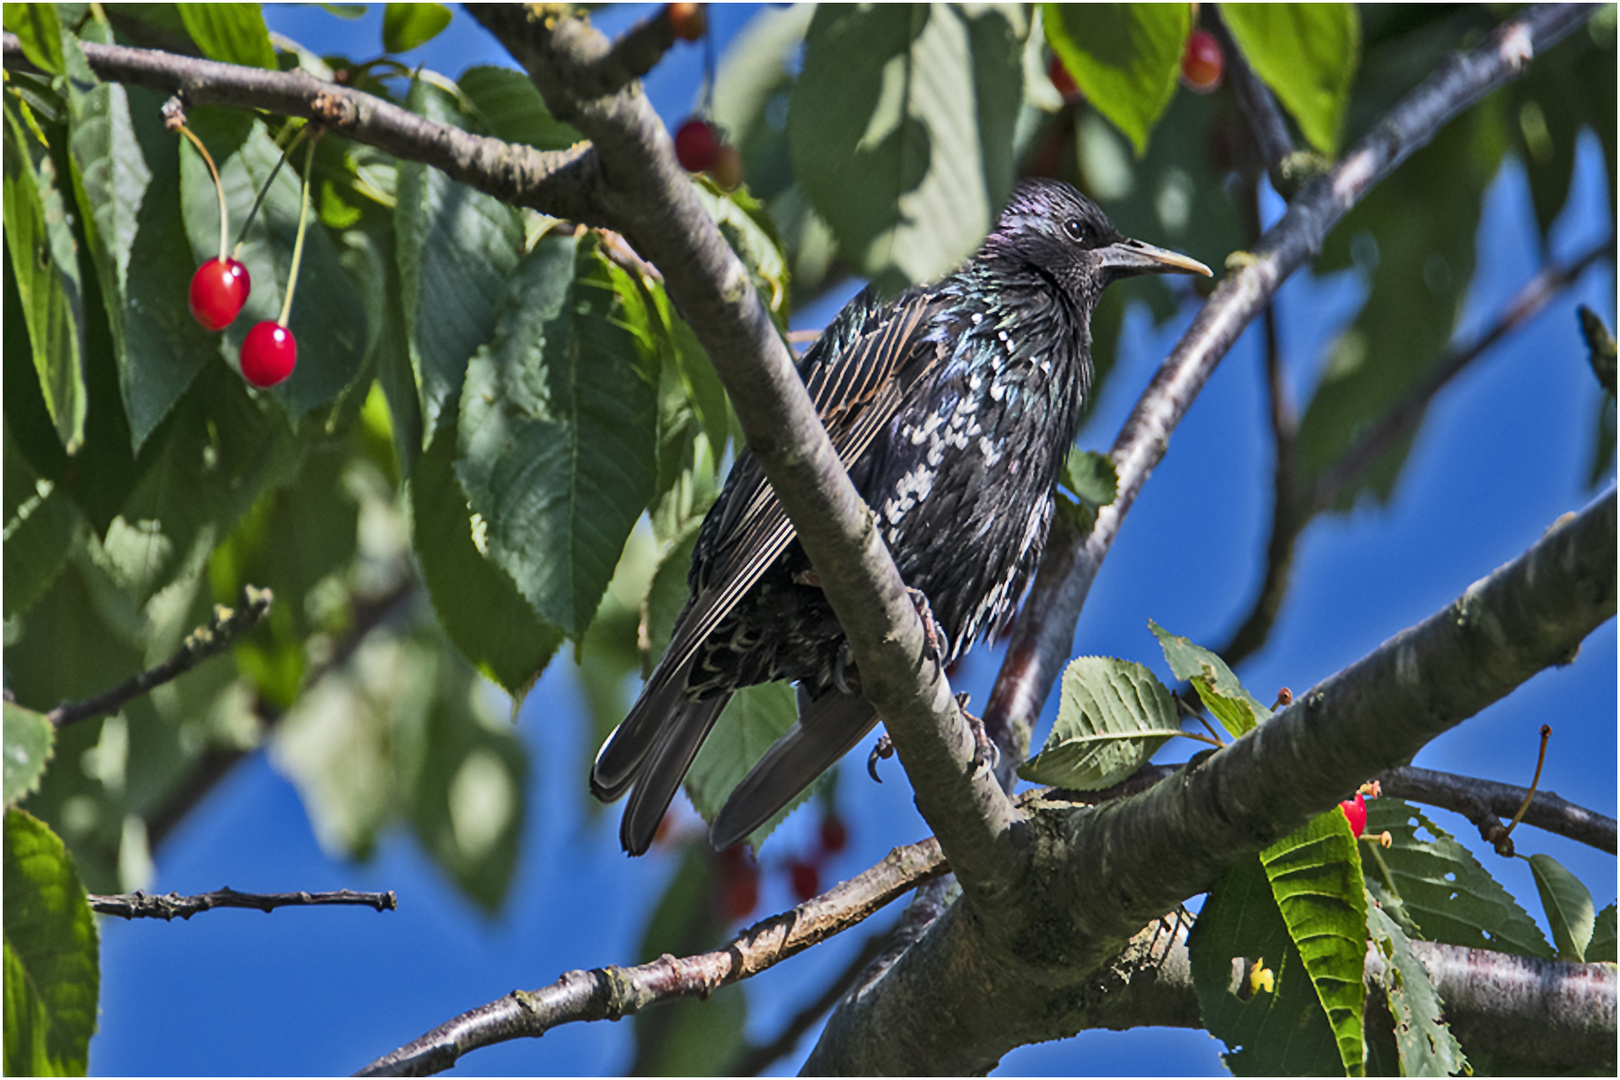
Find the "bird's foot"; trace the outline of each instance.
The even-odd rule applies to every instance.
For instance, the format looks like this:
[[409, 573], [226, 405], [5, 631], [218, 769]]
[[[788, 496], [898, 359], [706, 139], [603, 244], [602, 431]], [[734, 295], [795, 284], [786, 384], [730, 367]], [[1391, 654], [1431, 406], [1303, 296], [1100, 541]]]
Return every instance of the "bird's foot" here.
[[968, 712], [966, 706], [970, 695], [960, 692], [956, 696], [958, 706], [974, 737], [975, 751], [972, 763], [974, 773], [986, 768], [993, 770], [999, 765], [1000, 752], [994, 741], [989, 737], [982, 719]]
[[881, 733], [876, 741], [868, 759], [868, 770], [871, 777], [876, 783], [883, 783], [878, 773], [877, 768], [878, 761], [887, 759], [893, 756], [895, 752], [891, 739], [887, 733]]
[[856, 695], [859, 689], [850, 681], [849, 674], [852, 658], [852, 652], [847, 640], [840, 642], [834, 658], [831, 675], [834, 688], [840, 693], [847, 695]]
[[926, 595], [919, 589], [907, 587], [907, 591], [923, 624], [927, 651], [935, 660], [943, 665], [949, 652], [949, 639], [947, 633], [934, 616]]

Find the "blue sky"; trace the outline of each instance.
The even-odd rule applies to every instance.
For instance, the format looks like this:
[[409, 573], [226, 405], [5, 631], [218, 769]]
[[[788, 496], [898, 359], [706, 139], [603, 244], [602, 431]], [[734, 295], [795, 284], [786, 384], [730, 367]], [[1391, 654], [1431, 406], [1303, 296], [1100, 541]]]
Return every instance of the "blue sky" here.
[[[487, 920], [462, 898], [400, 829], [362, 866], [323, 854], [296, 792], [261, 753], [241, 764], [156, 853], [151, 891], [395, 889], [398, 912], [328, 909], [209, 913], [185, 923], [103, 921], [102, 1030], [91, 1045], [91, 1069], [100, 1074], [346, 1073], [456, 1014], [519, 988], [541, 987], [569, 969], [633, 963], [649, 908], [675, 868], [667, 853], [629, 861], [617, 850], [617, 811], [587, 815], [577, 765], [589, 754], [572, 664], [563, 657], [545, 673], [517, 721], [533, 758], [526, 844], [506, 909]], [[1583, 301], [1614, 322], [1615, 278], [1600, 266], [1438, 398], [1391, 503], [1317, 521], [1302, 537], [1294, 588], [1267, 647], [1238, 671], [1256, 696], [1305, 689], [1451, 601], [1469, 584], [1520, 553], [1559, 515], [1583, 505], [1596, 397], [1571, 313]], [[1072, 651], [1137, 659], [1169, 678], [1147, 619], [1206, 643], [1223, 640], [1254, 594], [1270, 515], [1270, 448], [1258, 334], [1249, 333], [1222, 363], [1133, 510], [1092, 593]], [[1519, 784], [1529, 782], [1541, 723], [1555, 728], [1542, 786], [1605, 813], [1614, 814], [1616, 638], [1612, 620], [1589, 639], [1575, 664], [1539, 675], [1519, 692], [1424, 749], [1416, 764]], [[1203, 1031], [1098, 1032], [1009, 1054], [1000, 1073], [1223, 1073], [1218, 1044]], [[1480, 266], [1462, 324], [1477, 327], [1538, 269], [1541, 256], [1523, 172], [1510, 163], [1493, 184], [1479, 238]], [[616, 1073], [629, 1064], [631, 1026], [590, 1023], [476, 1053], [459, 1071], [482, 1074]], [[858, 873], [890, 848], [926, 835], [895, 762], [880, 787], [849, 762], [838, 791], [853, 843], [827, 870], [838, 877]], [[1357, 279], [1297, 277], [1276, 301], [1294, 387], [1314, 381], [1323, 346], [1360, 297]], [[1129, 316], [1118, 368], [1080, 433], [1082, 446], [1105, 449], [1191, 310], [1155, 331], [1142, 310]], [[749, 983], [750, 1031], [766, 1038], [793, 1012], [798, 991], [840, 970], [868, 931], [860, 928]], [[1580, 149], [1575, 192], [1550, 244], [1565, 255], [1614, 230], [1597, 142], [1587, 134]], [[379, 5], [359, 22], [342, 22], [314, 7], [270, 9], [271, 29], [359, 57], [379, 50]], [[495, 43], [459, 11], [448, 33], [410, 57], [453, 76], [472, 63], [506, 63]], [[1522, 852], [1549, 852], [1591, 887], [1599, 907], [1615, 899], [1615, 859], [1527, 829], [1516, 834]], [[648, 92], [672, 126], [692, 110], [701, 71], [700, 49], [674, 52], [649, 80]], [[1479, 857], [1544, 925], [1526, 864], [1485, 853]], [[955, 684], [984, 702], [1001, 652], [980, 647], [963, 665]], [[720, 43], [748, 17], [745, 7], [711, 8]], [[796, 326], [823, 326], [847, 292], [796, 314]], [[784, 884], [769, 878], [760, 914], [791, 905]], [[611, 31], [651, 7], [599, 11], [595, 21]], [[791, 819], [774, 843], [794, 851], [812, 823]], [[1437, 810], [1435, 819], [1467, 842], [1468, 822]], [[794, 1073], [815, 1032], [776, 1071]], [[1178, 761], [1196, 749], [1190, 744], [1160, 755]], [[1191, 252], [1216, 267], [1222, 252]], [[888, 926], [897, 911], [880, 914], [869, 926]]]

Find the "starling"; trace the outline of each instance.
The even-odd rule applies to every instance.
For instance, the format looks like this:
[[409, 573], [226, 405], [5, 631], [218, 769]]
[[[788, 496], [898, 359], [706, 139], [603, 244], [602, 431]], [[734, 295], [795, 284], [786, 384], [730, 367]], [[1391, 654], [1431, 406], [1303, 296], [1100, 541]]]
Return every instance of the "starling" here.
[[[1102, 290], [1115, 279], [1146, 273], [1211, 273], [1198, 261], [1121, 236], [1097, 206], [1066, 184], [1040, 179], [1021, 181], [982, 247], [965, 265], [936, 284], [911, 287], [887, 303], [870, 287], [849, 303], [798, 363], [799, 373], [855, 487], [870, 506], [904, 582], [926, 601], [942, 637], [939, 660], [948, 664], [1009, 618], [1038, 562], [1054, 510], [1054, 485], [1073, 439], [1091, 380], [1089, 317]], [[621, 843], [631, 855], [643, 853], [705, 738], [734, 690], [772, 680], [798, 683], [799, 717], [736, 788], [710, 827], [711, 844], [723, 849], [747, 837], [857, 743], [877, 723], [874, 709], [860, 695], [842, 630], [758, 461], [744, 448], [700, 530], [689, 575], [691, 598], [676, 621], [670, 644], [627, 717], [605, 742], [592, 768], [591, 789], [605, 803], [632, 789], [622, 820]]]

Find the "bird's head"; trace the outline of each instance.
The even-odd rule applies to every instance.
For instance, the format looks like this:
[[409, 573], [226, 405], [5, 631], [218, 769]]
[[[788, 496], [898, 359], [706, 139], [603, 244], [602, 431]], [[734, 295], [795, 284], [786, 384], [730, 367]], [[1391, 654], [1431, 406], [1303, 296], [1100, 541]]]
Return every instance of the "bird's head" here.
[[1052, 279], [1089, 311], [1104, 288], [1114, 280], [1146, 273], [1187, 273], [1211, 277], [1210, 269], [1195, 259], [1123, 236], [1095, 203], [1064, 182], [1033, 177], [1019, 182], [982, 250], [985, 258], [1016, 260]]

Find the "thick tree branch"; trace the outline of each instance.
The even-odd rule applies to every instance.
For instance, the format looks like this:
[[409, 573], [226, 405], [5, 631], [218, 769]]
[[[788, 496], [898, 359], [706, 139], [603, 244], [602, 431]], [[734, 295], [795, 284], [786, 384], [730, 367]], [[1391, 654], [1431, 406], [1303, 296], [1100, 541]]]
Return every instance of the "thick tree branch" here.
[[1507, 694], [1542, 669], [1569, 661], [1585, 636], [1614, 615], [1616, 599], [1616, 501], [1613, 489], [1577, 515], [1565, 515], [1521, 557], [1470, 587], [1457, 601], [1307, 692], [1254, 731], [1140, 794], [1096, 807], [1075, 806], [1054, 794], [1035, 806], [1036, 871], [1021, 883], [1017, 901], [1041, 913], [1037, 926], [957, 903], [875, 985], [833, 1015], [805, 1071], [984, 1073], [1012, 1047], [1066, 1034], [1051, 1022], [1140, 925], [1214, 883], [1223, 870], [1324, 812], [1362, 780], [1409, 758], [1423, 745]]
[[397, 898], [394, 892], [357, 892], [349, 890], [263, 894], [239, 892], [228, 887], [213, 892], [184, 896], [172, 893], [155, 897], [140, 891], [130, 894], [90, 895], [88, 899], [95, 913], [128, 918], [160, 918], [170, 922], [176, 916], [188, 921], [195, 914], [220, 908], [235, 908], [259, 910], [267, 913], [281, 907], [302, 906], [368, 906], [379, 912], [397, 910]]
[[594, 195], [609, 223], [664, 272], [667, 291], [705, 347], [735, 406], [747, 438], [791, 520], [852, 647], [865, 696], [878, 708], [913, 785], [919, 807], [969, 891], [1000, 892], [1016, 880], [1022, 866], [1015, 811], [991, 772], [973, 769], [974, 743], [942, 672], [926, 653], [921, 623], [871, 515], [834, 453], [789, 355], [739, 261], [703, 210], [686, 175], [675, 160], [668, 134], [645, 98], [630, 90], [607, 97], [583, 97], [570, 82], [568, 73], [595, 62], [610, 49], [607, 40], [579, 20], [532, 21], [521, 8], [481, 5], [471, 10], [528, 70], [551, 111], [593, 140], [601, 173]]

